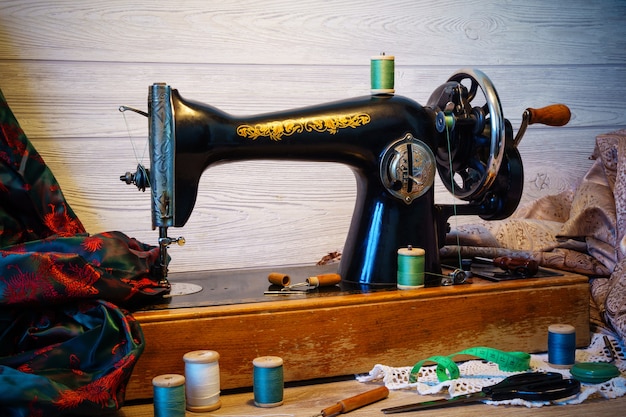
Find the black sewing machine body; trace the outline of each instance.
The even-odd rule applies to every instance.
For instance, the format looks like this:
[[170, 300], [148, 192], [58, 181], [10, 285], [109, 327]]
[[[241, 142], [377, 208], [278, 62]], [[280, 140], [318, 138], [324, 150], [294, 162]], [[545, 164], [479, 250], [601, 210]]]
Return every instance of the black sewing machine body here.
[[[216, 164], [252, 159], [321, 161], [342, 163], [352, 168], [356, 178], [357, 196], [352, 221], [342, 254], [339, 272], [346, 283], [370, 286], [395, 286], [397, 281], [397, 250], [410, 245], [425, 249], [425, 286], [439, 285], [441, 281], [439, 251], [449, 227], [447, 221], [452, 215], [478, 215], [488, 220], [508, 217], [517, 208], [523, 189], [523, 169], [517, 145], [526, 126], [522, 126], [515, 139], [509, 121], [504, 119], [497, 93], [486, 76], [478, 70], [462, 70], [434, 91], [425, 107], [408, 98], [389, 94], [379, 94], [281, 112], [243, 117], [235, 117], [208, 105], [184, 99], [178, 91], [164, 84], [154, 84], [149, 88], [148, 114], [151, 167], [147, 169], [140, 165], [134, 175], [129, 172], [119, 178], [142, 189], [151, 188], [153, 228], [159, 228], [161, 251], [160, 269], [156, 271], [167, 285], [168, 245], [181, 239], [168, 238], [168, 227], [183, 227], [193, 212], [200, 179], [205, 170]], [[448, 191], [468, 204], [440, 205], [434, 201], [434, 178], [437, 171]], [[479, 90], [483, 92], [486, 103], [475, 106], [473, 102]], [[462, 84], [469, 79], [470, 87]]]
[[[191, 215], [201, 174], [212, 164], [251, 159], [282, 159], [336, 162], [352, 167], [356, 177], [357, 195], [352, 221], [343, 251], [339, 271], [345, 281], [363, 284], [395, 284], [397, 248], [412, 245], [426, 249], [426, 270], [440, 274], [438, 250], [439, 235], [437, 229], [433, 187], [429, 187], [423, 194], [409, 203], [389, 193], [380, 175], [379, 161], [391, 143], [403, 140], [408, 134], [419, 139], [432, 151], [436, 148], [440, 134], [434, 130], [435, 113], [404, 97], [388, 95], [370, 96], [285, 112], [241, 118], [231, 116], [208, 106], [184, 100], [177, 91], [172, 90], [172, 102], [175, 115], [184, 114], [185, 118], [176, 118], [175, 198], [173, 226], [182, 227]], [[431, 159], [429, 168], [434, 175], [435, 167]]]

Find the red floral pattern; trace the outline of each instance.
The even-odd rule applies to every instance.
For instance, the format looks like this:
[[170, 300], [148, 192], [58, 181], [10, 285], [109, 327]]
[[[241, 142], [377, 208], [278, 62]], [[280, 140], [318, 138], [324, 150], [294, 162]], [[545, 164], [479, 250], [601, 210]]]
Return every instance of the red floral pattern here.
[[118, 409], [124, 402], [125, 388], [134, 366], [144, 347], [143, 332], [128, 310], [150, 302], [164, 292], [150, 273], [159, 256], [158, 247], [146, 245], [119, 232], [111, 232], [89, 235], [66, 201], [56, 180], [18, 124], [0, 91], [0, 416], [20, 416], [101, 415]]

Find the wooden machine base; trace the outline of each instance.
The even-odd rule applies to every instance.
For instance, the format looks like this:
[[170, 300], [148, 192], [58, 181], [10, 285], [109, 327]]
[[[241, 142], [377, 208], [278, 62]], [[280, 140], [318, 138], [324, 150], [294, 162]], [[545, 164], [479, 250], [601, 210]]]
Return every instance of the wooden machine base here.
[[[577, 347], [587, 346], [590, 340], [589, 321], [589, 289], [587, 277], [566, 273], [561, 276], [494, 282], [474, 277], [469, 284], [411, 290], [386, 290], [366, 291], [335, 288], [335, 292], [314, 291], [306, 295], [274, 296], [262, 295], [268, 288], [267, 271], [229, 272], [223, 281], [214, 277], [219, 273], [204, 274], [203, 279], [191, 274], [172, 276], [171, 282], [200, 282], [204, 290], [197, 294], [174, 297], [168, 306], [158, 306], [134, 313], [145, 334], [146, 347], [136, 366], [127, 389], [126, 399], [152, 398], [152, 377], [168, 373], [184, 374], [183, 354], [196, 350], [214, 350], [220, 354], [219, 364], [222, 390], [252, 386], [252, 360], [259, 356], [273, 355], [283, 357], [285, 382], [300, 381], [368, 372], [374, 365], [409, 366], [432, 355], [448, 355], [472, 346], [486, 346], [509, 351], [543, 352], [547, 350], [548, 325], [556, 323], [568, 323], [576, 327]], [[300, 282], [319, 271], [315, 267], [301, 270], [281, 269], [292, 277], [292, 283]], [[242, 301], [233, 300], [232, 292], [251, 292], [255, 294], [242, 296]], [[203, 301], [193, 301], [194, 297], [203, 297]], [[230, 294], [220, 298], [219, 292]]]

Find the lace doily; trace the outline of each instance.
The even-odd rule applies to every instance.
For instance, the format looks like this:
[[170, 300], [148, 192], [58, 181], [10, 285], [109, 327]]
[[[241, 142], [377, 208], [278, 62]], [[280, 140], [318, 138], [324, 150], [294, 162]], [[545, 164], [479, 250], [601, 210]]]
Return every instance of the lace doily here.
[[[496, 384], [516, 372], [505, 372], [500, 370], [497, 364], [481, 360], [471, 360], [458, 364], [461, 376], [457, 379], [440, 382], [437, 377], [435, 365], [421, 367], [417, 382], [413, 383], [409, 382], [412, 366], [400, 367], [392, 367], [378, 364], [366, 375], [357, 375], [357, 380], [361, 382], [382, 381], [390, 390], [403, 390], [416, 389], [418, 394], [422, 395], [433, 394], [445, 395], [445, 389], [450, 397], [458, 396], [480, 391], [484, 387]], [[581, 383], [581, 390], [578, 395], [557, 401], [549, 402], [534, 402], [517, 399], [497, 402], [491, 401], [484, 401], [488, 404], [500, 404], [523, 405], [529, 407], [539, 407], [552, 404], [579, 404], [591, 397], [600, 396], [608, 399], [620, 397], [626, 394], [626, 356], [624, 347], [621, 341], [613, 335], [594, 333], [589, 348], [576, 350], [576, 362], [610, 362], [612, 354], [606, 346], [604, 340], [605, 335], [612, 345], [614, 353], [614, 363], [620, 371], [621, 375], [603, 383], [597, 384]], [[548, 354], [531, 354], [529, 371], [540, 372], [559, 372], [566, 378], [572, 378], [569, 369], [553, 368], [548, 363]]]

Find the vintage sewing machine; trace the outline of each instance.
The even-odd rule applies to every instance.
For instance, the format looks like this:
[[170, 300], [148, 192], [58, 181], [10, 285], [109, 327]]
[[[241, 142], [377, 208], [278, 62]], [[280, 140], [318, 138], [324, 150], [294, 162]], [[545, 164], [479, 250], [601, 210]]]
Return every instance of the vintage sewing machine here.
[[[439, 285], [441, 270], [439, 250], [449, 228], [448, 219], [454, 215], [476, 215], [489, 220], [506, 218], [517, 208], [523, 191], [523, 166], [517, 147], [527, 125], [537, 122], [554, 125], [563, 125], [570, 119], [567, 107], [558, 105], [538, 110], [528, 109], [516, 137], [508, 120], [504, 118], [497, 92], [488, 77], [479, 70], [467, 69], [456, 73], [434, 91], [425, 106], [405, 97], [387, 93], [373, 93], [369, 96], [276, 113], [241, 117], [234, 117], [211, 106], [184, 99], [176, 89], [164, 84], [155, 84], [149, 87], [148, 108], [149, 130], [150, 167], [138, 166], [136, 172], [122, 175], [121, 180], [142, 190], [151, 188], [152, 228], [159, 228], [160, 264], [156, 271], [163, 285], [168, 285], [168, 246], [175, 242], [184, 244], [184, 239], [168, 237], [168, 227], [183, 227], [191, 215], [196, 199], [200, 177], [208, 167], [225, 162], [253, 159], [272, 159], [340, 162], [351, 167], [356, 177], [357, 195], [353, 216], [338, 271], [345, 283], [370, 286], [396, 286], [397, 250], [408, 245], [425, 249], [425, 286]], [[447, 189], [464, 203], [456, 205], [440, 205], [435, 202], [433, 186], [436, 170]]]

